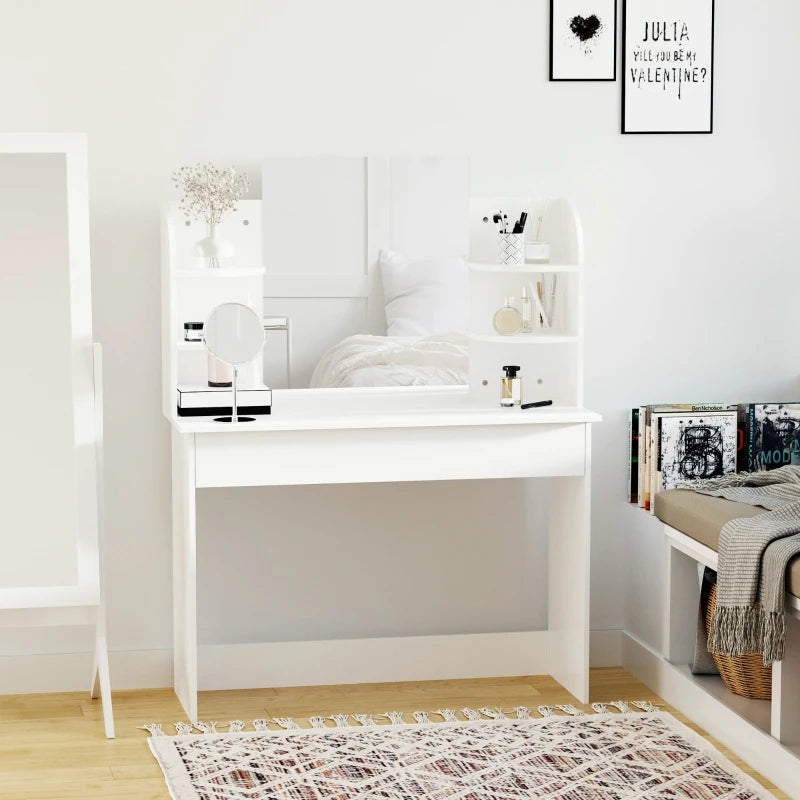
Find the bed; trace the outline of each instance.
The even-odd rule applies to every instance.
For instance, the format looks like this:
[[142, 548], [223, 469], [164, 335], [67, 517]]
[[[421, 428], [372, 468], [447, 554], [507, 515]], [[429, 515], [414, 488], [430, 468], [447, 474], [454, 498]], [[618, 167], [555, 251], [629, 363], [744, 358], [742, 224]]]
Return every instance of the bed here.
[[461, 331], [420, 338], [381, 336], [360, 334], [347, 337], [326, 351], [315, 369], [311, 379], [311, 388], [329, 388], [395, 386], [442, 385], [465, 384], [468, 379], [468, 344], [466, 334]]

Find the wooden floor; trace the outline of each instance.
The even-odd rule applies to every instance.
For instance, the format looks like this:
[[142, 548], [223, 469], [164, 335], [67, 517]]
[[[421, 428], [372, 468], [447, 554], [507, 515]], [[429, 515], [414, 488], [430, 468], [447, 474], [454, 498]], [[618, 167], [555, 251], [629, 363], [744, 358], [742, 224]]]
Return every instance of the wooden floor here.
[[[78, 693], [0, 696], [0, 799], [5, 800], [70, 800], [78, 798], [134, 798], [138, 800], [170, 800], [164, 780], [146, 744], [147, 734], [136, 726], [151, 722], [163, 722], [165, 732], [173, 733], [171, 723], [186, 719], [171, 689], [114, 692], [114, 705], [117, 739], [105, 740], [100, 703]], [[574, 703], [574, 698], [549, 676], [511, 678], [210, 692], [200, 694], [200, 718], [222, 722], [232, 719], [252, 720], [260, 717], [293, 716], [301, 726], [309, 716], [339, 713], [381, 713], [392, 710], [406, 711], [408, 722], [414, 722], [409, 712], [442, 708], [497, 706], [504, 708]], [[673, 709], [620, 668], [592, 670], [592, 696], [595, 701], [650, 699], [666, 710]], [[753, 776], [782, 800], [790, 799], [714, 741], [724, 754]], [[678, 718], [691, 725], [687, 719], [676, 712]]]

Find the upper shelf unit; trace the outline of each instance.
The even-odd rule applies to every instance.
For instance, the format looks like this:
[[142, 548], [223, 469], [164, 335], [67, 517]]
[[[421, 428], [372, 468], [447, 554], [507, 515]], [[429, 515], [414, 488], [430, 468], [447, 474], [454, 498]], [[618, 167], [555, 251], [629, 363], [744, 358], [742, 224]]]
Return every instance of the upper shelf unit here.
[[[538, 230], [541, 240], [550, 243], [550, 262], [497, 265], [498, 231], [491, 217], [501, 209], [513, 220], [524, 210], [529, 214], [525, 241], [532, 241], [531, 210], [526, 199], [505, 197], [471, 201], [470, 248], [470, 388], [473, 399], [481, 406], [499, 403], [499, 384], [503, 365], [512, 364], [521, 368], [524, 401], [551, 400], [557, 405], [583, 405], [583, 295], [582, 278], [583, 244], [580, 221], [572, 203], [565, 199], [550, 200]], [[508, 305], [523, 313], [522, 289], [530, 296], [540, 298], [542, 314], [534, 299], [532, 303], [532, 331], [502, 336], [494, 327], [495, 312]]]
[[[177, 202], [167, 203], [162, 215], [162, 317], [163, 413], [170, 420], [176, 419], [176, 390], [178, 386], [208, 387], [208, 361], [203, 343], [184, 341], [184, 323], [189, 322], [204, 322], [214, 307], [225, 302], [241, 303], [253, 309], [259, 317], [263, 316], [264, 273], [261, 238], [262, 220], [260, 201], [240, 201], [238, 210], [228, 215], [218, 227], [220, 236], [234, 245], [234, 257], [220, 268], [209, 268], [195, 254], [195, 244], [207, 234], [207, 225], [189, 219], [181, 212]], [[240, 388], [263, 387], [263, 362], [257, 358], [240, 371]]]

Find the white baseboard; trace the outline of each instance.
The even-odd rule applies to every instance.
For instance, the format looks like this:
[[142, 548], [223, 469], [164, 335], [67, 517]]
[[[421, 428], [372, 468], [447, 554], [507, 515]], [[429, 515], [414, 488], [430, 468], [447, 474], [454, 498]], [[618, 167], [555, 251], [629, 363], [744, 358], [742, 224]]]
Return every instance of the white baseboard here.
[[628, 632], [622, 632], [622, 665], [661, 697], [729, 748], [746, 762], [796, 800], [800, 800], [800, 750], [796, 753], [786, 748], [766, 731], [752, 723], [713, 695], [680, 669], [667, 661], [655, 650]]
[[[199, 678], [202, 689], [268, 686], [315, 685], [479, 677], [496, 677], [547, 673], [547, 632], [533, 632], [455, 635], [324, 641], [200, 646]], [[6, 656], [0, 658], [0, 694], [8, 694], [88, 690], [92, 661], [91, 653]], [[145, 651], [112, 651], [109, 655], [113, 689], [122, 690], [172, 686], [172, 652], [169, 648]], [[618, 666], [621, 662], [621, 630], [604, 630], [591, 632], [591, 663], [593, 667]]]
[[198, 685], [200, 689], [253, 688], [260, 686], [297, 686], [491, 677], [547, 673], [549, 668], [548, 649], [549, 636], [546, 631], [531, 632], [429, 636], [235, 645], [201, 646], [198, 658]]

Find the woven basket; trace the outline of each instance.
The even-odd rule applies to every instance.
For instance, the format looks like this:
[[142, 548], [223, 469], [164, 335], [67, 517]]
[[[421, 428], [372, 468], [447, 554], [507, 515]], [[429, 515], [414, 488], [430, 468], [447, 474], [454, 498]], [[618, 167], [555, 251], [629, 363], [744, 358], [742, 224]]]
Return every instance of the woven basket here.
[[[732, 656], [716, 654], [712, 654], [713, 659], [727, 688], [733, 693], [747, 698], [771, 700], [772, 676], [772, 667], [766, 667], [763, 663], [763, 655], [759, 653], [748, 653], [740, 656]], [[710, 629], [716, 604], [717, 588], [716, 582], [711, 589], [705, 613], [706, 629]]]

